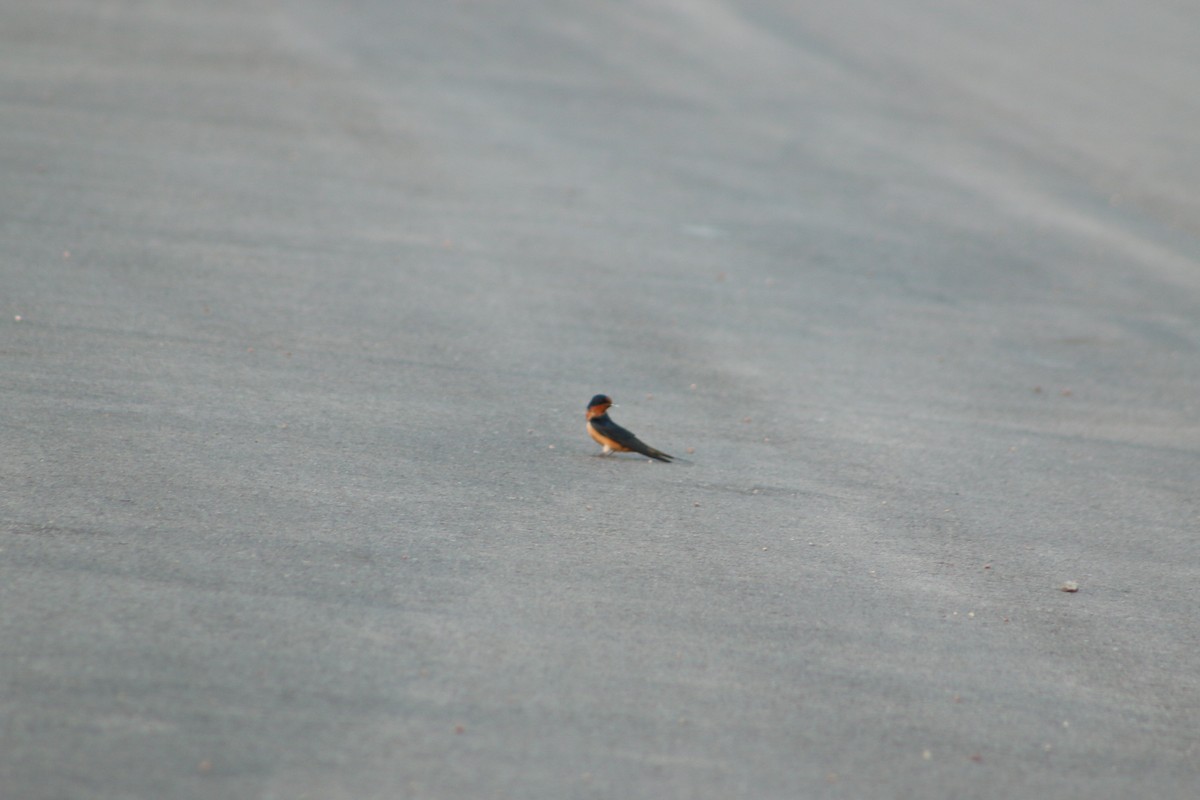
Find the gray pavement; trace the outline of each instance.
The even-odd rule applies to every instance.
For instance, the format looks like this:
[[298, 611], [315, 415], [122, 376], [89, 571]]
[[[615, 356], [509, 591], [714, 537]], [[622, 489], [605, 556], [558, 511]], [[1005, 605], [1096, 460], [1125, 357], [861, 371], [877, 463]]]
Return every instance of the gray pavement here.
[[[1200, 163], [1200, 29], [1186, 4], [847, 2], [814, 8], [781, 0], [599, 3], [83, 2], [0, 4], [0, 797], [8, 798], [1195, 798], [1200, 782]], [[581, 414], [596, 391], [615, 396], [614, 417], [681, 462], [596, 457]]]

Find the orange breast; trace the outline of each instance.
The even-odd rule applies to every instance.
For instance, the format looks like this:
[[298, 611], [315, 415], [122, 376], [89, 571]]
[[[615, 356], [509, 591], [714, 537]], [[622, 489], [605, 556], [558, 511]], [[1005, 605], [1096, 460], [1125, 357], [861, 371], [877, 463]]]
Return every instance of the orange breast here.
[[598, 443], [615, 451], [629, 452], [628, 448], [604, 436], [595, 430], [595, 429], [589, 422], [586, 426], [588, 434]]

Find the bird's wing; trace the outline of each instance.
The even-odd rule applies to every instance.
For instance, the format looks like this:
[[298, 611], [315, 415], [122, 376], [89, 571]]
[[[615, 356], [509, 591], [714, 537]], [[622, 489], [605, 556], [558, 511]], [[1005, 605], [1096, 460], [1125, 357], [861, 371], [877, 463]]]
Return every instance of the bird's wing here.
[[593, 427], [603, 436], [630, 450], [659, 460], [668, 461], [673, 457], [645, 444], [633, 434], [604, 415], [592, 420]]

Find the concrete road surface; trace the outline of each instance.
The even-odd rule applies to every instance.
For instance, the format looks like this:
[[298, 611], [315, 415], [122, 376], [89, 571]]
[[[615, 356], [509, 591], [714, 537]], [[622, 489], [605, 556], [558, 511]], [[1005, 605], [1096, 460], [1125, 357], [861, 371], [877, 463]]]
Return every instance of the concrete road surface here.
[[[1195, 798], [1200, 790], [1200, 31], [1189, 3], [705, 0], [574, 3], [61, 0], [0, 5], [0, 798], [19, 800], [166, 798]], [[616, 398], [615, 419], [680, 461], [603, 457], [583, 432], [583, 406], [598, 391]]]

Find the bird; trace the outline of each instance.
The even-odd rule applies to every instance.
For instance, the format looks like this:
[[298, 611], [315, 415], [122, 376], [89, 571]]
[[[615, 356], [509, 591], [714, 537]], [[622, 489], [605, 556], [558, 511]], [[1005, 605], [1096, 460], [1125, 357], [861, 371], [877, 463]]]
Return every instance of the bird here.
[[597, 394], [589, 401], [586, 412], [586, 428], [589, 435], [603, 447], [602, 455], [609, 455], [616, 451], [625, 452], [635, 452], [670, 464], [674, 457], [645, 444], [632, 433], [616, 423], [608, 416], [607, 411], [614, 403], [607, 395]]

